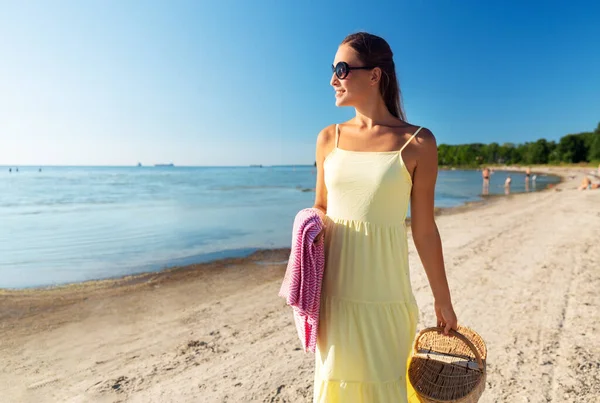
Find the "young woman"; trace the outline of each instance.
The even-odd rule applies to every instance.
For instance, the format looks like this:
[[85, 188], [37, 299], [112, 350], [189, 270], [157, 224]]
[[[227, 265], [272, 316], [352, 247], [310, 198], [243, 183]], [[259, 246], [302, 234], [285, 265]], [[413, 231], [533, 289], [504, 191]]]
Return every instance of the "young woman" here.
[[437, 147], [435, 138], [429, 130], [406, 123], [402, 108], [392, 51], [385, 39], [366, 33], [356, 33], [345, 38], [335, 56], [331, 81], [337, 106], [355, 107], [356, 116], [345, 123], [328, 126], [320, 132], [316, 144], [317, 177], [315, 207], [321, 211], [325, 229], [322, 235], [326, 252], [326, 264], [322, 288], [319, 330], [315, 372], [314, 401], [332, 403], [408, 402], [410, 390], [406, 375], [407, 361], [415, 335], [419, 312], [410, 284], [405, 219], [410, 199], [412, 235], [432, 289], [438, 326], [444, 327], [444, 333], [457, 328], [457, 320], [453, 307], [446, 277], [440, 238], [434, 218], [434, 191], [437, 175]]

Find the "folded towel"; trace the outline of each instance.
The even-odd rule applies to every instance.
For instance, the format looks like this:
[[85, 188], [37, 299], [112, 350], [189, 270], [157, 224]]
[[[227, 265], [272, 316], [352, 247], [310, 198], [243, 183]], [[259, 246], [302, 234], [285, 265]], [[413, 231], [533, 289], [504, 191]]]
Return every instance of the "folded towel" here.
[[305, 352], [315, 352], [318, 330], [321, 287], [325, 265], [324, 238], [315, 244], [314, 240], [324, 227], [323, 223], [316, 208], [307, 208], [298, 212], [294, 221], [290, 256], [282, 284], [278, 295], [286, 299], [287, 304], [292, 307], [297, 331]]

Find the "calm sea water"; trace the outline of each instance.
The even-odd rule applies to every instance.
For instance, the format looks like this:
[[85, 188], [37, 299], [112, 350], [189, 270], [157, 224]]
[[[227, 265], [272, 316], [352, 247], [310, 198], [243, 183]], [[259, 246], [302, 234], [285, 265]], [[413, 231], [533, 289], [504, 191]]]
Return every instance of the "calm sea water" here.
[[[164, 268], [176, 265], [202, 262], [224, 257], [245, 255], [258, 248], [289, 247], [293, 220], [297, 211], [313, 205], [315, 176], [313, 166], [297, 167], [167, 167], [163, 168], [151, 167], [44, 167], [40, 173], [37, 167], [20, 167], [18, 172], [9, 173], [6, 166], [0, 172], [0, 288], [16, 288], [52, 285], [119, 276]], [[479, 199], [481, 191], [481, 175], [479, 171], [440, 171], [436, 193], [436, 206], [448, 207]], [[491, 179], [490, 193], [502, 193], [506, 173], [496, 172]], [[524, 191], [524, 175], [512, 173], [514, 192]], [[542, 176], [537, 178], [537, 190], [551, 182], [557, 182], [557, 178]]]

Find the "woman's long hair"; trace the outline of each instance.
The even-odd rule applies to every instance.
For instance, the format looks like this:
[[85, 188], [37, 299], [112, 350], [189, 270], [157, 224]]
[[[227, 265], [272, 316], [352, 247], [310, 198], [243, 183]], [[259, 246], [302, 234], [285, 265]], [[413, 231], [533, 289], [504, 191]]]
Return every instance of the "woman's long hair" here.
[[379, 90], [387, 108], [392, 115], [404, 121], [406, 120], [401, 98], [401, 94], [396, 74], [392, 51], [388, 43], [382, 38], [378, 36], [364, 32], [359, 32], [347, 36], [342, 43], [350, 46], [357, 52], [361, 61], [366, 65], [379, 67], [382, 71], [382, 76], [380, 81]]

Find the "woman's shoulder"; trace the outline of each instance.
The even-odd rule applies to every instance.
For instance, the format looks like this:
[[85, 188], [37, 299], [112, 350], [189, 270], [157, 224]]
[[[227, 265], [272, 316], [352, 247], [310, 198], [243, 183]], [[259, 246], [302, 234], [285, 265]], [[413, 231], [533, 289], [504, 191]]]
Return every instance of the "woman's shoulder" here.
[[417, 132], [418, 132], [417, 136], [422, 137], [428, 137], [433, 135], [433, 134], [430, 129], [425, 126], [406, 122], [404, 126], [400, 126], [398, 132], [404, 134], [413, 134]]
[[423, 163], [423, 161], [433, 161], [437, 160], [437, 142], [435, 137], [431, 130], [425, 126], [415, 125], [410, 125], [400, 131], [398, 135], [400, 136], [399, 143], [403, 143], [408, 147], [404, 154], [407, 162], [412, 158]]
[[334, 141], [335, 141], [336, 124], [331, 124], [321, 129], [317, 136], [317, 147], [326, 147]]
[[320, 130], [319, 134], [319, 137], [326, 137], [335, 135], [335, 132], [337, 124], [334, 123], [326, 126]]
[[428, 147], [433, 146], [437, 148], [436, 139], [434, 135], [430, 129], [424, 126], [406, 123], [406, 125], [398, 129], [397, 134], [404, 139], [412, 137], [414, 135], [416, 142], [419, 146]]

